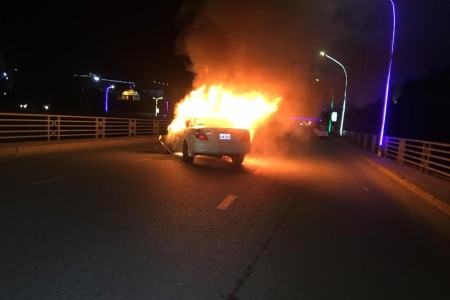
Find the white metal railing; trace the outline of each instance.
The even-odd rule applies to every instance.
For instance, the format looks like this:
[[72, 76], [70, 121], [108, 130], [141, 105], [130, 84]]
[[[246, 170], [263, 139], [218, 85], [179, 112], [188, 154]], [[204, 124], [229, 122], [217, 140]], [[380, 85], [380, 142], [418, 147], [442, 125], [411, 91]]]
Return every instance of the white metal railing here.
[[[435, 142], [401, 138], [385, 136], [383, 143], [383, 148], [381, 152], [384, 157], [395, 160], [399, 162], [416, 168], [425, 173], [435, 175], [445, 179], [450, 180], [450, 144]], [[377, 135], [353, 132], [344, 132], [343, 139], [352, 144], [370, 151], [373, 153], [378, 153], [379, 144]]]
[[60, 115], [30, 114], [4, 113], [0, 113], [0, 142], [23, 141], [32, 141], [74, 139], [90, 139], [88, 138], [97, 139], [113, 137], [156, 135], [166, 134], [170, 121], [165, 119], [137, 119], [98, 117]]

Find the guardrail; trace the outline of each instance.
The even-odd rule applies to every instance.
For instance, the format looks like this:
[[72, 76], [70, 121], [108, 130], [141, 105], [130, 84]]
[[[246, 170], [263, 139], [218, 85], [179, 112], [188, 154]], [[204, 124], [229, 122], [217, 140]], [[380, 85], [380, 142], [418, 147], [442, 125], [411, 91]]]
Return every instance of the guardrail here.
[[137, 119], [79, 116], [57, 115], [33, 114], [0, 113], [0, 142], [47, 141], [69, 139], [102, 139], [112, 137], [127, 137], [167, 134], [167, 128], [170, 122], [169, 120], [161, 119]]
[[[385, 136], [383, 143], [382, 156], [416, 168], [425, 173], [438, 176], [445, 179], [450, 180], [450, 144], [410, 139]], [[352, 144], [370, 151], [373, 153], [378, 153], [379, 144], [377, 135], [353, 132], [343, 132], [343, 139]]]

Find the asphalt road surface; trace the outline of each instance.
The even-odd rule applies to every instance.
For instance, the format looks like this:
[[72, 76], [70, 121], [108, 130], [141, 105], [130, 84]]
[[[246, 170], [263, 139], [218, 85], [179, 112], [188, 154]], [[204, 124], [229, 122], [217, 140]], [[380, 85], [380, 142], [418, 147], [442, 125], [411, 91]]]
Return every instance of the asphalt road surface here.
[[235, 167], [229, 160], [197, 157], [192, 165], [184, 164], [179, 156], [166, 154], [160, 145], [143, 144], [4, 158], [0, 162], [0, 299], [317, 299], [450, 299], [450, 223], [448, 218], [329, 139], [296, 140], [276, 154], [256, 151], [246, 159], [241, 167]]

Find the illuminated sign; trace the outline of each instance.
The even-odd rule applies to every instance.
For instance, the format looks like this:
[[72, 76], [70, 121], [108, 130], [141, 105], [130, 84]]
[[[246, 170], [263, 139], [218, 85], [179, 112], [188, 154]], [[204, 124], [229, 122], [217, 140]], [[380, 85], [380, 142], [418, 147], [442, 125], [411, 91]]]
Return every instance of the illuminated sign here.
[[331, 116], [331, 120], [332, 122], [336, 122], [337, 120], [337, 112], [332, 112]]

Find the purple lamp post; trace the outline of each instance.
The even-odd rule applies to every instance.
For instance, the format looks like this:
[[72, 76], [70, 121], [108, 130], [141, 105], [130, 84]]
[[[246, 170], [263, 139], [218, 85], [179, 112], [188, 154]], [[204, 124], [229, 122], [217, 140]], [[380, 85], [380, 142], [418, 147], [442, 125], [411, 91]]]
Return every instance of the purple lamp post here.
[[396, 19], [395, 6], [393, 0], [390, 0], [392, 6], [393, 22], [393, 26], [391, 44], [389, 63], [387, 79], [386, 84], [384, 102], [381, 127], [380, 131], [379, 140], [378, 156], [381, 156], [383, 147], [383, 143], [385, 126], [386, 115], [387, 109], [387, 105], [389, 90], [392, 63], [393, 57], [394, 47], [395, 35]]
[[105, 92], [105, 112], [108, 112], [108, 94], [110, 89], [114, 89], [114, 85], [112, 85], [108, 87]]

